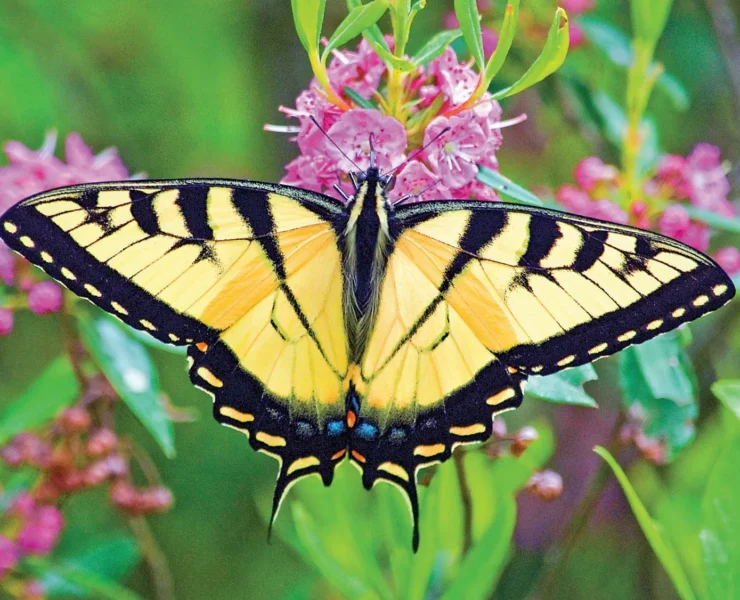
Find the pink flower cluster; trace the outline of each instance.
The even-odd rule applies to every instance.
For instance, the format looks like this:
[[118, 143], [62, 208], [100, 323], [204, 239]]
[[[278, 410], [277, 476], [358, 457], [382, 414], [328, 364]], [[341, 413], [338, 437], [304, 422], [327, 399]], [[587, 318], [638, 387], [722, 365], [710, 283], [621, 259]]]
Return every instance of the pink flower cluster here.
[[[439, 198], [461, 198], [498, 199], [494, 191], [476, 180], [479, 164], [497, 170], [496, 152], [502, 143], [501, 107], [486, 93], [470, 108], [461, 108], [477, 88], [478, 76], [468, 65], [459, 62], [453, 50], [448, 47], [441, 56], [410, 74], [404, 84], [404, 113], [401, 119], [385, 114], [381, 108], [354, 108], [344, 112], [324, 98], [316, 79], [297, 99], [295, 108], [280, 107], [282, 112], [300, 121], [294, 130], [301, 155], [287, 165], [283, 183], [341, 197], [332, 187], [337, 183], [349, 196], [354, 192], [346, 172], [356, 169], [335, 146], [340, 148], [363, 170], [369, 166], [371, 133], [373, 135], [378, 167], [386, 172], [400, 166], [395, 186], [390, 195], [391, 202], [410, 195], [412, 201]], [[364, 98], [372, 100], [376, 91], [381, 89], [388, 74], [385, 64], [364, 39], [355, 51], [336, 51], [328, 69], [331, 86], [338, 91], [350, 88]], [[336, 146], [313, 124], [312, 117], [321, 125]], [[417, 126], [422, 115], [425, 127]]]
[[[726, 217], [735, 217], [738, 209], [728, 198], [730, 184], [717, 147], [706, 143], [697, 145], [687, 157], [672, 155], [663, 156], [654, 175], [643, 185], [643, 198], [625, 207], [618, 202], [621, 196], [622, 176], [617, 168], [594, 156], [586, 158], [577, 165], [574, 173], [575, 185], [564, 185], [556, 191], [556, 200], [571, 212], [594, 218], [656, 230], [703, 252], [708, 251], [712, 229], [706, 224], [691, 218], [686, 206], [692, 206]], [[740, 250], [734, 247], [726, 247], [717, 251], [714, 256], [720, 265], [730, 274], [740, 273]]]
[[[127, 179], [129, 174], [119, 157], [116, 150], [111, 148], [95, 155], [78, 134], [72, 133], [65, 140], [65, 162], [55, 156], [56, 135], [50, 133], [39, 150], [31, 150], [19, 142], [13, 141], [6, 143], [5, 150], [9, 164], [0, 168], [0, 215], [21, 200], [31, 195], [57, 187], [81, 183]], [[18, 258], [0, 241], [0, 286], [16, 287], [19, 294], [12, 307], [26, 306], [35, 314], [40, 315], [58, 312], [62, 306], [62, 290], [57, 284], [49, 281], [36, 282], [36, 272], [29, 271], [27, 263]], [[14, 319], [13, 309], [0, 305], [0, 336], [8, 335], [13, 331]]]

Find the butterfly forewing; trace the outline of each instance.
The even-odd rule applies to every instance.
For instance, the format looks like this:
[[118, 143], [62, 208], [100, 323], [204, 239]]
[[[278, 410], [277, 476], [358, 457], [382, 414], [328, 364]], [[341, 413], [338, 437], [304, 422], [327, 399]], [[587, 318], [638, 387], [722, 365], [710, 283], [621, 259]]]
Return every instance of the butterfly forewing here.
[[80, 186], [52, 191], [20, 203], [2, 217], [3, 240], [72, 290], [128, 323], [169, 343], [190, 345], [191, 380], [215, 396], [214, 415], [219, 421], [248, 433], [252, 445], [281, 459], [280, 494], [296, 478], [316, 471], [329, 482], [340, 451], [348, 445], [342, 429], [328, 424], [344, 420], [343, 382], [347, 369], [347, 343], [342, 314], [342, 265], [333, 223], [342, 206], [322, 196], [281, 186], [224, 181], [153, 181]]

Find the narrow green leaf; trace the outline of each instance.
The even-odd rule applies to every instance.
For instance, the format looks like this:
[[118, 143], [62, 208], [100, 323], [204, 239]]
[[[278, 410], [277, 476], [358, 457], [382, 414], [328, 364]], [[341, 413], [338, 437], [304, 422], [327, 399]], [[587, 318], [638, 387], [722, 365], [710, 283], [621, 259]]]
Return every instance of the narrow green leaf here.
[[520, 186], [498, 172], [483, 166], [479, 166], [476, 178], [481, 182], [495, 190], [501, 194], [505, 195], [514, 200], [526, 204], [536, 206], [543, 206], [543, 202], [533, 193]]
[[[390, 51], [390, 50], [380, 29], [376, 23], [363, 31], [362, 34], [369, 42], [374, 42], [382, 46], [385, 50]], [[348, 12], [358, 7], [362, 6], [361, 0], [347, 0], [347, 4]]]
[[514, 95], [536, 84], [556, 71], [564, 63], [569, 47], [569, 27], [567, 15], [563, 9], [557, 8], [543, 51], [531, 66], [519, 80], [512, 85], [493, 94], [493, 99], [500, 99]]
[[510, 50], [515, 34], [518, 21], [519, 9], [520, 0], [510, 0], [506, 7], [503, 22], [499, 33], [499, 37], [497, 45], [486, 66], [484, 76], [486, 89], [503, 65]]
[[73, 403], [79, 396], [80, 392], [79, 385], [68, 357], [64, 355], [59, 357], [44, 370], [41, 374], [21, 396], [10, 402], [2, 412], [0, 420], [0, 445], [4, 444], [11, 438], [20, 432], [33, 429], [42, 425], [53, 419], [63, 408]]
[[684, 204], [683, 206], [689, 214], [691, 218], [705, 223], [716, 229], [733, 233], [740, 233], [740, 218], [724, 216], [713, 212], [690, 205]]
[[631, 17], [634, 37], [644, 41], [651, 49], [655, 46], [663, 31], [672, 6], [673, 0], [633, 0], [630, 2], [631, 12]]
[[367, 39], [378, 55], [389, 65], [396, 69], [403, 71], [411, 71], [417, 68], [417, 67], [412, 61], [402, 58], [394, 56], [387, 48], [371, 39]]
[[442, 595], [442, 600], [455, 600], [459, 598], [472, 599], [484, 599], [489, 597], [495, 583], [498, 579], [506, 565], [516, 520], [516, 505], [512, 497], [501, 497], [497, 503], [497, 509], [492, 523], [464, 559], [451, 584]]
[[356, 105], [362, 108], [369, 109], [373, 109], [378, 108], [369, 100], [364, 98], [354, 90], [346, 85], [343, 89], [344, 95], [351, 99]]
[[117, 321], [101, 312], [86, 310], [79, 310], [78, 319], [80, 333], [85, 346], [94, 358], [118, 394], [149, 431], [168, 457], [174, 457], [175, 453], [173, 426], [162, 402], [157, 372], [145, 348]]
[[542, 377], [537, 376], [528, 378], [525, 393], [543, 400], [557, 403], [591, 407], [597, 407], [597, 403], [587, 394], [583, 388], [584, 383], [598, 379], [597, 374], [591, 363]]
[[137, 543], [134, 539], [126, 535], [120, 535], [115, 537], [91, 540], [83, 550], [71, 555], [62, 557], [57, 569], [43, 573], [40, 578], [45, 590], [50, 596], [57, 595], [66, 595], [83, 596], [87, 595], [85, 589], [65, 578], [64, 573], [71, 570], [86, 573], [93, 573], [97, 576], [111, 582], [122, 580], [139, 561], [141, 556]]
[[102, 600], [142, 600], [139, 595], [99, 575], [79, 568], [64, 562], [58, 562], [37, 556], [24, 558], [23, 565], [39, 576], [50, 574], [59, 577], [83, 590], [86, 596]]
[[334, 49], [342, 45], [361, 34], [363, 31], [376, 24], [387, 10], [388, 6], [386, 0], [374, 0], [368, 4], [364, 4], [353, 8], [333, 33], [327, 45], [322, 54], [322, 61], [326, 59]]
[[291, 0], [291, 4], [296, 31], [301, 42], [308, 54], [312, 54], [317, 53], [320, 39], [324, 15], [326, 0]]
[[331, 553], [327, 552], [317, 526], [309, 512], [304, 508], [300, 502], [294, 501], [291, 505], [293, 519], [295, 524], [298, 537], [311, 558], [312, 562], [325, 579], [332, 584], [339, 591], [348, 598], [374, 598], [378, 596], [360, 580], [355, 578], [331, 558]]
[[702, 547], [703, 562], [709, 598], [720, 600], [739, 597], [740, 589], [740, 503], [737, 499], [740, 495], [740, 480], [737, 476], [737, 468], [740, 463], [740, 440], [735, 435], [722, 450], [710, 474], [702, 504], [703, 526], [700, 536]]
[[412, 57], [411, 61], [417, 65], [425, 65], [442, 54], [447, 47], [456, 39], [460, 37], [463, 33], [458, 29], [453, 30], [447, 30], [440, 32], [435, 35]]
[[724, 405], [728, 409], [740, 420], [740, 379], [732, 380], [721, 380], [714, 383], [710, 389], [713, 393]]
[[454, 10], [467, 47], [475, 61], [479, 70], [483, 71], [485, 63], [479, 10], [478, 12], [477, 0], [454, 0]]
[[647, 540], [666, 571], [678, 594], [684, 600], [693, 600], [695, 595], [675, 551], [663, 534], [661, 530], [653, 520], [633, 488], [627, 476], [617, 462], [606, 449], [600, 446], [595, 446], [594, 451], [607, 462], [616, 477]]

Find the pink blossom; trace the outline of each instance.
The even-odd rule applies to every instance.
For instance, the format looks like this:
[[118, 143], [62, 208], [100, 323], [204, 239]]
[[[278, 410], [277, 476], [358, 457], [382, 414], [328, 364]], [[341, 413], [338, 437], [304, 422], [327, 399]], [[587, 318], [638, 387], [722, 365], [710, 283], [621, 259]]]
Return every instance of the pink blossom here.
[[350, 87], [365, 99], [370, 98], [378, 88], [382, 76], [386, 70], [386, 66], [384, 62], [372, 48], [367, 40], [362, 39], [356, 52], [345, 50], [334, 52], [334, 57], [328, 68], [328, 72], [331, 84], [336, 90], [342, 90], [346, 87]]
[[683, 206], [679, 204], [668, 206], [658, 220], [658, 225], [660, 232], [675, 239], [681, 239], [687, 233], [691, 223], [689, 214]]
[[55, 545], [63, 528], [64, 520], [62, 513], [54, 506], [46, 505], [41, 507], [22, 527], [18, 535], [17, 542], [19, 548], [26, 554], [44, 555], [51, 551]]
[[61, 310], [63, 303], [63, 296], [61, 287], [56, 283], [49, 281], [45, 281], [36, 284], [32, 287], [28, 295], [28, 304], [29, 308], [34, 314], [39, 315], [54, 313]]
[[0, 580], [2, 580], [8, 572], [14, 568], [17, 564], [19, 559], [19, 553], [15, 544], [4, 535], [0, 535]]
[[662, 157], [656, 174], [655, 179], [660, 185], [661, 189], [667, 192], [668, 197], [672, 199], [685, 199], [689, 197], [691, 193], [691, 184], [686, 178], [687, 161], [683, 156], [670, 154]]
[[412, 196], [409, 200], [409, 202], [437, 199], [442, 199], [449, 198], [451, 194], [450, 190], [442, 184], [440, 179], [433, 174], [423, 163], [417, 160], [412, 160], [403, 168], [397, 177], [396, 183], [393, 190], [394, 196], [399, 198], [408, 195]]
[[740, 273], [740, 250], [735, 247], [724, 247], [716, 252], [715, 257], [714, 257], [718, 264], [731, 276]]
[[1, 282], [8, 286], [13, 285], [15, 278], [15, 260], [9, 248], [0, 240], [0, 282]]
[[618, 170], [613, 165], [605, 165], [601, 159], [595, 156], [591, 156], [581, 161], [575, 168], [574, 175], [576, 183], [584, 190], [589, 193], [593, 192], [602, 185], [612, 185], [616, 184], [619, 174]]
[[578, 14], [592, 10], [594, 9], [595, 0], [561, 0], [560, 5], [569, 13], [573, 15]]
[[22, 199], [45, 190], [71, 184], [100, 181], [118, 180], [128, 178], [128, 172], [114, 149], [109, 149], [95, 155], [76, 132], [67, 137], [65, 144], [66, 163], [53, 155], [56, 145], [56, 134], [48, 134], [40, 150], [31, 150], [19, 142], [13, 141], [7, 143], [5, 149], [10, 165], [0, 168], [0, 214]]
[[571, 21], [569, 29], [569, 45], [570, 49], [575, 49], [584, 45], [586, 41], [586, 37], [584, 31], [580, 25], [575, 21]]
[[491, 28], [487, 27], [482, 27], [482, 39], [484, 55], [487, 60], [494, 52], [498, 44], [499, 38], [499, 34]]
[[452, 106], [459, 106], [469, 99], [477, 86], [479, 77], [469, 66], [459, 63], [453, 47], [447, 47], [441, 56], [430, 62], [428, 72], [437, 78], [437, 84]]
[[9, 335], [12, 333], [14, 325], [14, 314], [10, 309], [0, 308], [0, 337]]
[[724, 216], [733, 216], [736, 212], [734, 207], [727, 199], [730, 189], [730, 184], [720, 158], [720, 150], [715, 145], [705, 144], [698, 144], [687, 158], [686, 178], [689, 182], [691, 187], [690, 201], [697, 207], [715, 212]]
[[[424, 143], [429, 146], [424, 153], [433, 170], [440, 178], [445, 186], [452, 188], [459, 188], [466, 185], [474, 179], [478, 171], [477, 163], [486, 155], [486, 136], [481, 126], [470, 111], [464, 111], [458, 115], [448, 118], [441, 116], [432, 121], [426, 129]], [[450, 130], [442, 134], [435, 143], [431, 144], [432, 139], [441, 133], [446, 127]]]

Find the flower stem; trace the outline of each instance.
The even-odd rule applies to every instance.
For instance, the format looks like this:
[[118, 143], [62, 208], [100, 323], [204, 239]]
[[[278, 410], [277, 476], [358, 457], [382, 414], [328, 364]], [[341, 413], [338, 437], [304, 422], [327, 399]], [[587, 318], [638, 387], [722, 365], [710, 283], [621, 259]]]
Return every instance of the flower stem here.
[[[555, 598], [555, 585], [575, 546], [576, 542], [587, 525], [594, 510], [597, 506], [607, 484], [612, 476], [612, 471], [606, 462], [601, 461], [598, 469], [591, 481], [589, 488], [578, 506], [574, 512], [567, 529], [560, 544], [556, 545], [545, 555], [544, 564], [545, 574], [541, 576], [539, 585], [531, 589], [530, 598], [536, 597], [540, 600]], [[620, 412], [611, 433], [608, 445], [609, 452], [614, 456], [618, 452], [620, 443], [619, 434], [625, 419], [624, 414]]]
[[459, 450], [453, 453], [453, 457], [459, 483], [461, 497], [463, 508], [463, 534], [462, 557], [466, 556], [472, 545], [472, 499], [464, 465], [464, 461], [465, 451]]
[[143, 553], [151, 572], [155, 588], [156, 598], [160, 600], [175, 600], [173, 579], [164, 553], [158, 544], [145, 518], [141, 517], [129, 518], [129, 524]]

